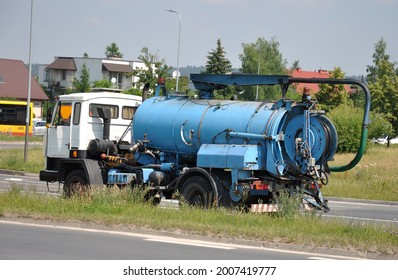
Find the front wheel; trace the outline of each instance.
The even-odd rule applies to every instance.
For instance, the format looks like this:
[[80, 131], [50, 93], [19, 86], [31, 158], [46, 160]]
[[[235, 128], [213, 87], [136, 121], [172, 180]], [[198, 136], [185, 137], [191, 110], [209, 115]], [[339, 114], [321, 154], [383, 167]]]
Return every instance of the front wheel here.
[[64, 187], [64, 193], [66, 197], [79, 196], [83, 196], [87, 194], [89, 189], [89, 186], [87, 177], [83, 171], [79, 169], [80, 170], [75, 170], [68, 174], [65, 180]]
[[212, 189], [210, 184], [208, 180], [202, 176], [194, 176], [187, 179], [183, 184], [180, 190], [181, 190], [182, 195], [188, 204], [192, 206], [198, 206], [204, 208], [209, 208], [212, 203]]

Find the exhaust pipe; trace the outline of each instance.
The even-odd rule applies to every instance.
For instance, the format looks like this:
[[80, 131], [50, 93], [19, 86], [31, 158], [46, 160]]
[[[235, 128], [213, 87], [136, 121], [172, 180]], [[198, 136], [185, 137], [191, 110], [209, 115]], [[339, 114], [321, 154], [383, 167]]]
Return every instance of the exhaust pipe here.
[[110, 122], [111, 118], [110, 115], [110, 111], [108, 108], [104, 110], [103, 108], [99, 107], [97, 110], [100, 118], [102, 118], [104, 123], [103, 132], [103, 140], [109, 140], [110, 130]]
[[107, 155], [116, 155], [117, 153], [117, 148], [114, 144], [113, 141], [109, 140], [110, 136], [110, 125], [111, 117], [110, 110], [107, 108], [97, 108], [97, 111], [100, 118], [103, 119], [104, 124], [103, 129], [103, 140], [98, 139], [92, 140], [90, 142], [88, 146], [88, 151], [91, 156], [95, 158], [97, 158], [101, 156], [101, 154], [105, 153]]
[[144, 86], [142, 96], [142, 102], [143, 102], [147, 99], [149, 91], [150, 85], [150, 83], [146, 83]]

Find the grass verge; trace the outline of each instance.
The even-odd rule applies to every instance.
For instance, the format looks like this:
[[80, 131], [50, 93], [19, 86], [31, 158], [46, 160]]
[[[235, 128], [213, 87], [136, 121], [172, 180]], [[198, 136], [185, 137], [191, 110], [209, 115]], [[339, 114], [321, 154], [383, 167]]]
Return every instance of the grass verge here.
[[[374, 145], [370, 147], [357, 166], [351, 170], [339, 173], [332, 173], [329, 184], [321, 190], [325, 196], [331, 196], [349, 198], [394, 201], [398, 201], [398, 159], [398, 145], [392, 145], [389, 148], [384, 145]], [[335, 156], [335, 161], [329, 165], [340, 165], [348, 163], [354, 156], [353, 154], [340, 154]]]
[[0, 150], [2, 155], [0, 158], [0, 169], [14, 170], [18, 171], [22, 171], [30, 173], [37, 173], [44, 168], [44, 162], [43, 148], [35, 146], [28, 149], [28, 160], [26, 163], [24, 160], [24, 149], [10, 149]]
[[[25, 136], [14, 136], [8, 133], [0, 133], [0, 141], [25, 141]], [[45, 137], [39, 136], [29, 136], [28, 139], [28, 141], [35, 142], [43, 142], [44, 138]]]
[[340, 248], [358, 251], [364, 253], [374, 253], [392, 255], [396, 257], [398, 253], [398, 233], [396, 229], [385, 226], [355, 225], [342, 221], [322, 219], [318, 216], [301, 214], [272, 216], [263, 214], [259, 215], [247, 213], [241, 211], [224, 209], [212, 209], [205, 211], [201, 209], [196, 209], [183, 205], [179, 210], [159, 208], [150, 203], [143, 202], [143, 193], [139, 191], [104, 189], [93, 192], [90, 197], [68, 199], [31, 193], [24, 193], [14, 187], [10, 192], [0, 193], [0, 216], [15, 216], [48, 219], [59, 221], [80, 221], [111, 226], [130, 226], [150, 229], [176, 231], [192, 234], [239, 239], [256, 240], [274, 243], [286, 243], [322, 248]]

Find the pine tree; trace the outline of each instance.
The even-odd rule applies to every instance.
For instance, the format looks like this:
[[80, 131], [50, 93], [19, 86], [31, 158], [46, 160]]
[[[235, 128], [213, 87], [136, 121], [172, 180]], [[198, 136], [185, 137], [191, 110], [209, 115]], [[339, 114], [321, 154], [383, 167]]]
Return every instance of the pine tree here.
[[226, 53], [223, 48], [221, 44], [221, 40], [219, 38], [217, 41], [217, 48], [214, 50], [210, 51], [208, 56], [207, 57], [206, 69], [205, 73], [212, 74], [221, 74], [229, 72], [232, 70], [232, 65], [230, 61], [225, 57]]

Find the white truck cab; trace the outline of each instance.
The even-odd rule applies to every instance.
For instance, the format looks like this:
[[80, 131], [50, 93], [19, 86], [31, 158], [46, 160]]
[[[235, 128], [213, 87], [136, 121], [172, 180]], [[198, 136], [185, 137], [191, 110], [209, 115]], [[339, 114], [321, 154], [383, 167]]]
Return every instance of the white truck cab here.
[[46, 163], [45, 170], [40, 171], [40, 180], [50, 182], [58, 182], [72, 185], [76, 180], [88, 185], [101, 185], [105, 182], [100, 161], [102, 154], [112, 155], [124, 149], [128, 150], [131, 145], [131, 124], [135, 112], [142, 100], [140, 96], [108, 92], [91, 92], [89, 93], [77, 93], [60, 96], [55, 105], [51, 121], [48, 127], [45, 139], [45, 153]]

